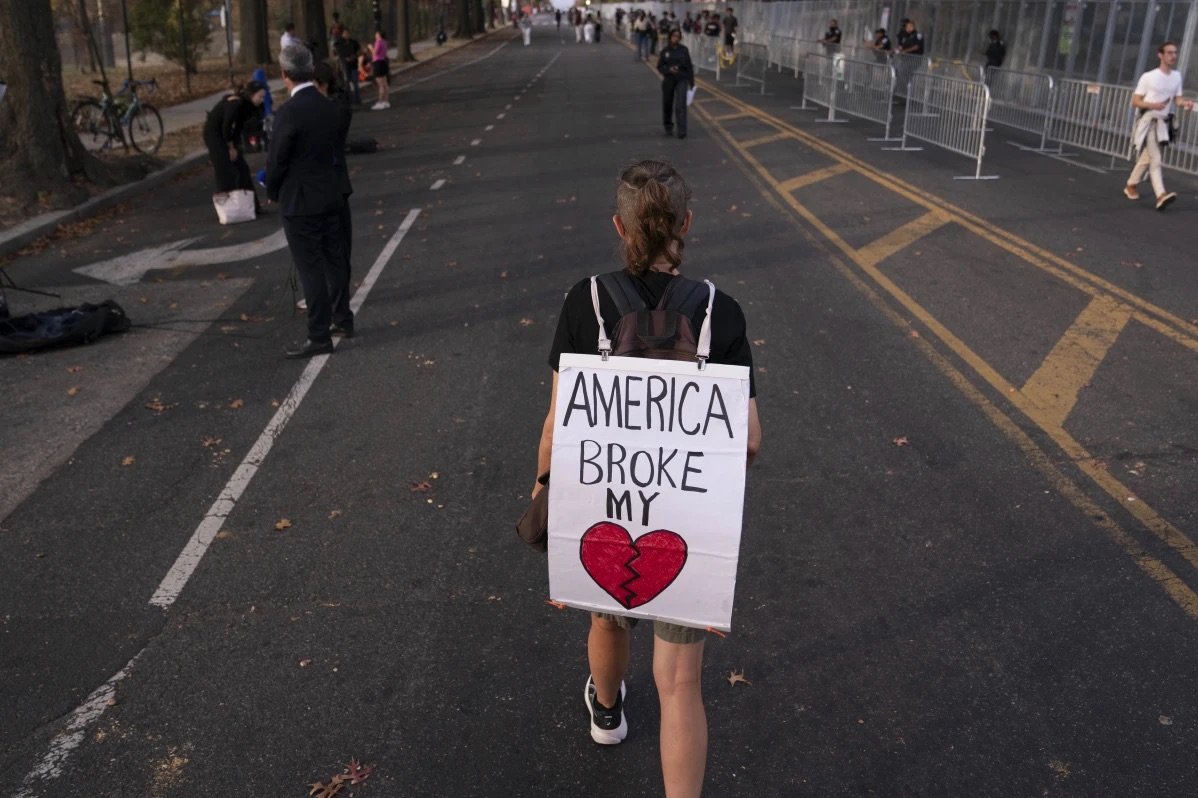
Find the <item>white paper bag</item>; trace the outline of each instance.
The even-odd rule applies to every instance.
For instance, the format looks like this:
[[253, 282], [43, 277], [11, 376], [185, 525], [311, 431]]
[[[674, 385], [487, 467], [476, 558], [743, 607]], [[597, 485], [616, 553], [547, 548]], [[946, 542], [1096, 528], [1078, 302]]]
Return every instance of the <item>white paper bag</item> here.
[[709, 363], [701, 372], [693, 362], [566, 354], [560, 360], [550, 482], [548, 562], [551, 598], [576, 608], [726, 631], [730, 629], [744, 500], [749, 398], [749, 370], [745, 367]]
[[235, 191], [217, 193], [213, 195], [213, 202], [220, 224], [225, 225], [251, 221], [256, 218], [254, 198], [254, 192], [249, 190], [233, 190]]
[[692, 105], [694, 101], [697, 91], [697, 85], [693, 85], [687, 89], [686, 104], [688, 107]]

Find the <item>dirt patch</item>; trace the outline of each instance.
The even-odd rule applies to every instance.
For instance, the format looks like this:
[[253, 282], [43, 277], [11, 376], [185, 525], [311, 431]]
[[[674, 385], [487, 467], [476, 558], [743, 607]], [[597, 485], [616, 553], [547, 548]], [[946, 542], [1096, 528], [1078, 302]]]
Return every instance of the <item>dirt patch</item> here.
[[[141, 94], [142, 98], [160, 109], [197, 99], [231, 88], [230, 76], [227, 61], [223, 59], [208, 59], [201, 62], [198, 74], [191, 75], [189, 91], [181, 67], [170, 63], [158, 65], [139, 64], [135, 57], [133, 68], [134, 78], [138, 80], [157, 79], [158, 89], [151, 95]], [[90, 81], [99, 79], [99, 73], [64, 69], [63, 77], [66, 96], [71, 104], [78, 98], [85, 96], [99, 96], [99, 88]], [[113, 91], [117, 91], [126, 76], [124, 68], [108, 69], [108, 78]], [[234, 64], [233, 80], [238, 83], [247, 82], [253, 69]], [[268, 77], [278, 77], [276, 67], [267, 67]]]

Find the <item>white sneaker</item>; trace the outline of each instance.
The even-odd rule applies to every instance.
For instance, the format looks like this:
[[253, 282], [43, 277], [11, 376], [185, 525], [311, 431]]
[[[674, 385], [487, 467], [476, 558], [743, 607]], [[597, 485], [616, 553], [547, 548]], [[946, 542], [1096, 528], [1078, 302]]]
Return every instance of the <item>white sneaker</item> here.
[[376, 102], [371, 106], [371, 110], [383, 110], [386, 106], [381, 102]]
[[391, 108], [391, 104], [388, 99], [388, 101], [384, 101], [383, 106], [384, 109], [389, 109]]
[[299, 299], [296, 304], [296, 308], [302, 310], [306, 310], [308, 306], [305, 299]]
[[590, 730], [593, 741], [603, 745], [614, 745], [623, 741], [627, 734], [627, 722], [623, 707], [626, 690], [625, 683], [621, 682], [619, 694], [615, 707], [609, 710], [600, 708], [595, 697], [596, 693], [592, 677], [588, 676], [583, 698], [590, 718]]

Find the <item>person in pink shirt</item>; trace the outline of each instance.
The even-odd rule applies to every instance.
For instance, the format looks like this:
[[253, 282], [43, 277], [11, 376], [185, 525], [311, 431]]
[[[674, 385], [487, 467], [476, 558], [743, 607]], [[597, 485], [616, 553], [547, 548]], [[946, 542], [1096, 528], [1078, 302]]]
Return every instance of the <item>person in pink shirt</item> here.
[[372, 110], [382, 110], [390, 108], [389, 95], [389, 71], [388, 44], [384, 32], [380, 29], [376, 29], [372, 55], [372, 69], [371, 73], [378, 89], [378, 101], [372, 106]]

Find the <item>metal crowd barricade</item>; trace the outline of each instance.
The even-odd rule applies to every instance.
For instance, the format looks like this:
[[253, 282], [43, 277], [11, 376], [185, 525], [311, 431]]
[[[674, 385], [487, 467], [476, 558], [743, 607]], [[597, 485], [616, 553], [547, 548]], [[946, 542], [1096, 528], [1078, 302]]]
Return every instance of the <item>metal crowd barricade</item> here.
[[986, 74], [986, 81], [991, 93], [990, 121], [1040, 136], [1040, 144], [1037, 149], [1011, 142], [1021, 149], [1039, 152], [1060, 152], [1059, 145], [1054, 151], [1048, 148], [1048, 136], [1049, 120], [1055, 97], [1055, 86], [1051, 75], [995, 68], [989, 68]]
[[896, 72], [896, 96], [907, 98], [909, 94], [909, 85], [916, 73], [927, 73], [931, 67], [931, 59], [922, 55], [899, 53], [891, 53], [890, 60]]
[[897, 141], [891, 135], [891, 130], [896, 82], [895, 70], [891, 64], [850, 59], [843, 59], [839, 65], [842, 72], [841, 89], [835, 92], [835, 103], [838, 108], [853, 116], [875, 122], [884, 126], [884, 137], [873, 141]]
[[803, 73], [804, 77], [801, 109], [810, 110], [817, 106], [822, 106], [829, 109], [829, 119], [834, 119], [833, 96], [835, 82], [832, 58], [814, 53], [808, 53], [804, 60]]
[[1198, 109], [1187, 111], [1179, 108], [1177, 111], [1180, 127], [1173, 140], [1162, 152], [1162, 166], [1192, 175], [1198, 175]]
[[735, 70], [737, 87], [746, 83], [755, 83], [761, 85], [761, 94], [765, 95], [765, 82], [768, 65], [768, 47], [762, 44], [737, 42], [735, 49]]
[[923, 149], [907, 146], [907, 138], [913, 138], [974, 159], [976, 164], [975, 175], [959, 176], [955, 179], [996, 179], [996, 176], [982, 176], [981, 170], [985, 149], [985, 135], [990, 96], [986, 84], [922, 73], [911, 76], [909, 96], [905, 107], [902, 144], [898, 149], [906, 151]]
[[720, 73], [720, 64], [715, 45], [717, 39], [701, 34], [691, 34], [684, 38], [692, 59], [692, 64], [696, 72], [703, 70], [714, 72], [718, 80]]
[[1048, 139], [1087, 151], [1110, 156], [1112, 169], [1116, 160], [1129, 157], [1131, 150], [1131, 136], [1135, 115], [1131, 102], [1134, 90], [1129, 86], [1119, 86], [1068, 79], [1063, 79], [1056, 82], [1055, 99], [1049, 118]]
[[969, 63], [964, 61], [939, 59], [930, 61], [925, 71], [932, 74], [980, 82], [985, 82], [985, 69], [983, 65]]

